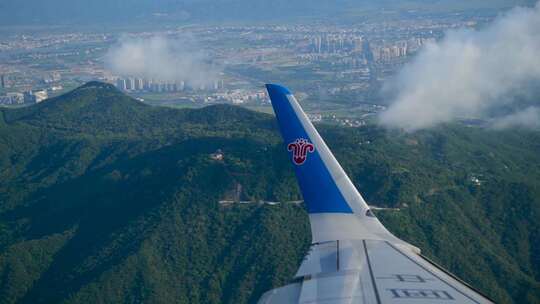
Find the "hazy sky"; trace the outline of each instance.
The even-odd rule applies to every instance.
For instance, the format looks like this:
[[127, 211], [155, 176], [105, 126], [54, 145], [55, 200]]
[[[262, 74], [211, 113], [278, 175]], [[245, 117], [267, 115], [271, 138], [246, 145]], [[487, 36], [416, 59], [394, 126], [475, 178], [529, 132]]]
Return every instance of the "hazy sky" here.
[[[410, 131], [431, 127], [440, 123], [449, 122], [462, 117], [489, 117], [503, 107], [513, 109], [513, 113], [495, 118], [494, 125], [501, 127], [518, 125], [523, 126], [538, 127], [540, 112], [537, 107], [520, 107], [515, 96], [524, 96], [527, 91], [540, 85], [540, 3], [534, 8], [516, 8], [498, 18], [489, 26], [478, 31], [466, 30], [456, 30], [448, 32], [443, 40], [437, 43], [427, 44], [414, 60], [405, 66], [396, 77], [386, 83], [384, 90], [394, 100], [389, 109], [380, 116], [380, 121], [383, 125], [400, 128]], [[540, 99], [536, 104], [540, 106]]]
[[15, 24], [50, 24], [101, 25], [105, 23], [119, 23], [126, 24], [147, 23], [166, 21], [178, 22], [187, 21], [226, 21], [248, 20], [254, 22], [272, 20], [288, 20], [297, 21], [297, 18], [318, 16], [328, 18], [342, 18], [350, 15], [351, 11], [358, 12], [367, 11], [375, 13], [382, 8], [389, 9], [421, 9], [425, 11], [433, 9], [437, 11], [480, 9], [485, 8], [495, 9], [511, 7], [520, 4], [531, 4], [535, 0], [296, 0], [292, 1], [288, 0], [0, 0], [0, 24], [8, 25]]

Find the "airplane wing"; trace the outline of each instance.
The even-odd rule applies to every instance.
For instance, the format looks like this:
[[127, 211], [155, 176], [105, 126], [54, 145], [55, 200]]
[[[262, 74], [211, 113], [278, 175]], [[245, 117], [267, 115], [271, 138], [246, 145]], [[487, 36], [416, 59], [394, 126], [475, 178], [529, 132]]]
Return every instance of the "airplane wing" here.
[[309, 216], [312, 235], [312, 246], [295, 276], [292, 284], [266, 292], [258, 302], [263, 304], [276, 303], [419, 303], [493, 303], [493, 301], [453, 275], [421, 255], [419, 249], [393, 235], [380, 223], [335, 158], [290, 91], [281, 85], [267, 84], [267, 88], [285, 144], [291, 158]]

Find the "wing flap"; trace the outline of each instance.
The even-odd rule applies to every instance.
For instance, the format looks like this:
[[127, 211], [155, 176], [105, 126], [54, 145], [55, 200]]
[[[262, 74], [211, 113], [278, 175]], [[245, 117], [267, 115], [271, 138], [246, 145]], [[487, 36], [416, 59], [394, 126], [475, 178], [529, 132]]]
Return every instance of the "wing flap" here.
[[[356, 240], [352, 241], [329, 242], [322, 244], [315, 244], [303, 263], [297, 275], [299, 282], [288, 286], [287, 293], [291, 303], [388, 303], [392, 304], [405, 303], [477, 303], [491, 303], [493, 302], [450, 274], [431, 263], [412, 251], [400, 248], [386, 241], [376, 240]], [[269, 293], [274, 295], [274, 299], [284, 299], [283, 295], [277, 296], [284, 291], [277, 289]], [[259, 303], [290, 303], [288, 302], [268, 302], [270, 298], [265, 294], [267, 302]]]
[[388, 242], [381, 241], [365, 240], [364, 245], [369, 266], [374, 282], [374, 287], [379, 295], [381, 303], [405, 303], [405, 301], [413, 301], [422, 300], [422, 303], [443, 303], [447, 301], [454, 301], [458, 303], [491, 303], [490, 300], [473, 290], [447, 273], [428, 262], [418, 255], [401, 249]]
[[323, 243], [313, 244], [303, 261], [295, 277], [302, 277], [322, 273], [326, 273], [339, 271], [339, 264], [338, 247], [339, 241], [329, 241]]

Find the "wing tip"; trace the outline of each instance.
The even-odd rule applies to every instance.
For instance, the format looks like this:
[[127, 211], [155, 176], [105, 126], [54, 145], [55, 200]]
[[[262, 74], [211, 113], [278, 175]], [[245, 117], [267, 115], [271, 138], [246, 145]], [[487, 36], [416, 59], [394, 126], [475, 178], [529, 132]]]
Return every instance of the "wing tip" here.
[[265, 84], [266, 87], [270, 96], [277, 94], [290, 95], [292, 94], [290, 90], [287, 88], [281, 85], [277, 84]]

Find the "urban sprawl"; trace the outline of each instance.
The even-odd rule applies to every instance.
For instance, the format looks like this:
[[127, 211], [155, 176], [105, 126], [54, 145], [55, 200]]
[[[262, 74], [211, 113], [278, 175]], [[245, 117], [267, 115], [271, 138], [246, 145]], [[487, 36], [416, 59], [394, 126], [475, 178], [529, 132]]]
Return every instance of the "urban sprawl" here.
[[[475, 28], [491, 20], [493, 15], [473, 14], [449, 14], [418, 16], [412, 13], [407, 18], [344, 24], [241, 26], [187, 26], [160, 31], [136, 32], [123, 31], [104, 33], [57, 31], [53, 33], [9, 31], [0, 31], [0, 104], [8, 106], [38, 103], [74, 88], [90, 80], [97, 80], [114, 84], [117, 88], [146, 103], [173, 106], [198, 106], [215, 103], [227, 103], [264, 108], [269, 102], [262, 85], [266, 82], [279, 82], [291, 87], [306, 104], [306, 108], [314, 120], [330, 120], [349, 126], [362, 126], [370, 115], [384, 109], [385, 101], [381, 100], [378, 93], [384, 81], [393, 75], [423, 47], [442, 38], [447, 30], [457, 28]], [[109, 67], [106, 61], [107, 53], [121, 38], [144, 39], [159, 36], [171, 39], [182, 39], [188, 33], [201, 49], [205, 51], [205, 64], [217, 71], [211, 78], [195, 82], [188, 79], [176, 79], [119, 74]]]

